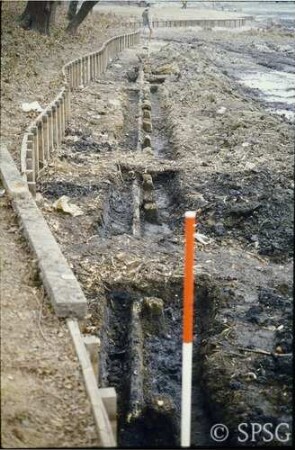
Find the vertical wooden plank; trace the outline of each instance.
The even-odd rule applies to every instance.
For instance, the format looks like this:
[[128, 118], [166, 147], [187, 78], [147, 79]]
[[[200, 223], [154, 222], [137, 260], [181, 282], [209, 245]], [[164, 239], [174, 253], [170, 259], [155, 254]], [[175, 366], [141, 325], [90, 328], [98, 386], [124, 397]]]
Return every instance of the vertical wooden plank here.
[[42, 119], [38, 121], [36, 125], [37, 125], [38, 144], [39, 165], [39, 170], [44, 167], [44, 159], [45, 161], [44, 155], [44, 151], [43, 134]]
[[35, 158], [33, 142], [33, 134], [28, 134], [27, 147], [27, 171], [28, 169], [27, 176], [27, 181], [28, 187], [33, 196], [37, 195], [36, 194], [36, 184], [35, 179], [36, 181], [35, 174]]
[[52, 121], [52, 108], [49, 108], [47, 112], [48, 122], [48, 141], [49, 157], [51, 157], [51, 155], [53, 148], [53, 138]]
[[43, 138], [43, 149], [44, 159], [44, 163], [46, 162], [48, 163], [50, 155], [49, 152], [49, 148], [48, 129], [48, 118], [47, 114], [44, 114], [44, 116], [42, 116], [42, 120]]

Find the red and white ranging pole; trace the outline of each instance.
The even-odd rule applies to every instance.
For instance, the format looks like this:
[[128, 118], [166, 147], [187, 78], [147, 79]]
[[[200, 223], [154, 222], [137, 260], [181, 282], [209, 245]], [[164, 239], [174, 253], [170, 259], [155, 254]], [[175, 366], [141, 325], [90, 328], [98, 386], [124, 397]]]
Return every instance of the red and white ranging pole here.
[[194, 289], [194, 253], [195, 241], [194, 237], [195, 233], [196, 212], [192, 211], [185, 212], [185, 240], [184, 263], [184, 280], [183, 303], [183, 332], [182, 355], [182, 393], [181, 416], [181, 447], [190, 447], [191, 443], [191, 405], [192, 383], [192, 367], [193, 345], [193, 323]]

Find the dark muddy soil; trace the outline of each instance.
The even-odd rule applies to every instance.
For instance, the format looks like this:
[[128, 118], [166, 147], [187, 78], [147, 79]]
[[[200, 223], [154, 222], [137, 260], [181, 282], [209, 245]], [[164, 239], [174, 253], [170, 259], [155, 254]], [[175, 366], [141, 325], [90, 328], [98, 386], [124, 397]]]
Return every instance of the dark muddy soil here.
[[293, 255], [293, 228], [291, 220], [293, 216], [293, 192], [288, 181], [276, 173], [271, 172], [267, 167], [261, 167], [260, 170], [237, 172], [233, 174], [227, 173], [215, 173], [211, 176], [205, 175], [200, 175], [196, 184], [198, 191], [202, 193], [203, 197], [207, 203], [200, 215], [203, 231], [215, 237], [217, 241], [222, 241], [229, 237], [242, 241], [245, 247], [258, 249], [259, 254], [271, 256], [279, 261]]
[[169, 159], [173, 159], [173, 149], [171, 145], [169, 140], [169, 136], [167, 132], [167, 124], [166, 122], [167, 118], [162, 106], [161, 105], [161, 85], [155, 85], [151, 92], [151, 104], [153, 113], [152, 120], [153, 127], [152, 140], [152, 145], [155, 152], [155, 156], [159, 158]]
[[126, 101], [126, 105], [124, 113], [124, 125], [125, 137], [120, 145], [123, 151], [127, 149], [133, 152], [136, 148], [138, 140], [138, 132], [137, 125], [138, 111], [137, 113], [139, 98], [137, 90], [127, 89], [126, 92], [127, 97]]
[[[253, 441], [240, 442], [239, 423], [270, 423], [274, 427], [281, 423], [291, 426], [292, 261], [293, 207], [293, 132], [289, 119], [273, 114], [253, 91], [239, 83], [239, 71], [250, 64], [266, 68], [267, 62], [277, 62], [276, 70], [291, 70], [290, 36], [282, 30], [271, 29], [263, 33], [256, 30], [237, 33], [184, 30], [157, 30], [157, 39], [151, 43], [148, 57], [141, 47], [127, 51], [112, 64], [104, 77], [74, 96], [74, 113], [69, 132], [60, 152], [39, 183], [39, 189], [45, 198], [42, 210], [81, 283], [89, 301], [89, 317], [82, 323], [86, 331], [99, 334], [102, 342], [100, 383], [105, 386], [115, 386], [118, 394], [119, 420], [119, 444], [128, 447], [177, 447], [179, 443], [181, 375], [181, 312], [183, 257], [183, 215], [186, 210], [197, 210], [198, 225], [197, 231], [210, 239], [207, 245], [197, 242], [194, 359], [192, 427], [192, 446], [268, 446], [265, 433], [258, 433]], [[165, 81], [150, 90], [153, 124], [151, 152], [137, 151], [138, 100], [140, 84], [131, 78], [142, 61], [145, 68], [145, 87], [152, 73], [165, 73]], [[62, 195], [68, 195], [83, 211], [83, 216], [73, 217], [53, 211], [52, 202]], [[224, 423], [229, 430], [228, 442], [218, 444], [209, 433], [214, 423]], [[133, 180], [138, 180], [140, 195], [140, 235], [134, 235], [135, 200]], [[148, 214], [143, 204], [147, 199], [155, 205], [155, 215]], [[291, 444], [278, 436], [271, 442], [277, 446]], [[144, 177], [149, 178], [148, 196], [144, 197]]]
[[142, 215], [143, 221], [143, 231], [144, 235], [155, 235], [177, 233], [181, 232], [179, 221], [179, 217], [181, 208], [181, 192], [178, 180], [178, 174], [174, 172], [164, 172], [153, 175], [154, 193], [154, 198], [157, 208], [157, 216], [156, 220], [153, 224], [145, 218], [144, 213]]
[[[163, 288], [157, 285], [145, 287], [145, 291], [129, 290], [127, 286], [109, 286], [110, 291], [107, 295], [104, 324], [101, 334], [101, 339], [104, 344], [101, 363], [101, 375], [102, 385], [117, 385], [120, 400], [119, 409], [120, 445], [124, 447], [143, 447], [147, 445], [153, 448], [163, 447], [168, 448], [179, 446], [179, 430], [181, 395], [181, 284], [174, 283]], [[212, 422], [208, 413], [205, 409], [205, 400], [200, 387], [200, 358], [200, 344], [202, 340], [202, 334], [206, 328], [205, 323], [208, 319], [207, 288], [198, 288], [198, 300], [195, 306], [198, 312], [196, 328], [198, 332], [194, 356], [194, 396], [192, 445], [197, 446], [210, 444], [208, 437]], [[121, 377], [124, 372], [127, 376]]]
[[[165, 85], [167, 92], [166, 102], [175, 124], [174, 138], [184, 150], [179, 150], [180, 159], [186, 162], [191, 159], [191, 171], [185, 171], [184, 183], [187, 192], [198, 192], [200, 202], [192, 201], [189, 207], [199, 209], [199, 215], [204, 233], [212, 235], [219, 241], [237, 240], [247, 248], [257, 249], [260, 254], [272, 256], [277, 260], [283, 260], [293, 254], [292, 238], [293, 234], [293, 172], [292, 168], [293, 142], [293, 131], [288, 122], [268, 114], [253, 97], [245, 92], [230, 73], [225, 76], [219, 72], [221, 64], [228, 68], [232, 62], [231, 53], [223, 50], [229, 46], [235, 51], [242, 37], [235, 38], [234, 45], [227, 42], [217, 43], [213, 34], [212, 41], [195, 38], [201, 45], [191, 50], [191, 44], [172, 44], [163, 48], [156, 57], [155, 64], [162, 65], [172, 60], [177, 62], [184, 76]], [[241, 51], [242, 56], [235, 60], [236, 75], [251, 53], [244, 43]], [[187, 95], [186, 83], [190, 84], [190, 99]], [[274, 61], [272, 52], [268, 57]], [[195, 121], [197, 130], [192, 127]]]

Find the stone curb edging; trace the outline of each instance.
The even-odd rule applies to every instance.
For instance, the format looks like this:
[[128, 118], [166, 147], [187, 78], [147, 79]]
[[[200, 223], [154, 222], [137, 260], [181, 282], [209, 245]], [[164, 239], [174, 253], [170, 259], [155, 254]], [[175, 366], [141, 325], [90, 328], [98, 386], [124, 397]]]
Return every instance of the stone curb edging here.
[[4, 185], [8, 192], [11, 198], [14, 210], [16, 211], [25, 235], [29, 243], [31, 248], [37, 259], [41, 278], [56, 314], [59, 317], [72, 317], [83, 318], [87, 312], [87, 301], [77, 280], [61, 251], [46, 222], [30, 193], [26, 183], [22, 178], [9, 152], [5, 146], [1, 144], [0, 151], [0, 172]]
[[65, 133], [66, 127], [71, 115], [71, 91], [87, 84], [105, 71], [110, 61], [120, 52], [124, 49], [139, 43], [140, 37], [139, 30], [131, 33], [113, 37], [106, 41], [98, 51], [86, 55], [71, 61], [62, 67], [63, 82], [63, 87], [59, 93], [55, 98], [45, 109], [28, 127], [24, 135], [21, 146], [21, 173], [29, 188], [34, 196], [36, 192], [36, 181], [41, 172], [47, 165], [50, 159], [52, 152], [60, 146]]
[[69, 317], [83, 318], [87, 310], [87, 301], [78, 282], [68, 264], [52, 234], [44, 218], [36, 204], [29, 190], [26, 182], [21, 176], [6, 146], [0, 144], [0, 174], [5, 188], [10, 196], [13, 207], [19, 218], [23, 231], [38, 262], [41, 278], [49, 298], [58, 317], [66, 317], [68, 326], [81, 369], [86, 390], [89, 398], [98, 435], [103, 447], [116, 447], [116, 439], [113, 433], [109, 417], [100, 392], [90, 358], [81, 334], [77, 320]]

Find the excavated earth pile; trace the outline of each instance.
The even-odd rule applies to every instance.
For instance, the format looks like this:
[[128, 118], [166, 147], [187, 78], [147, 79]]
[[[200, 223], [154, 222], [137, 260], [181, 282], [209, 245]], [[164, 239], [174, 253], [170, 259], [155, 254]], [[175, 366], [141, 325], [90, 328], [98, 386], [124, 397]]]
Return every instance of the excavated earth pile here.
[[[291, 425], [291, 353], [292, 281], [293, 181], [292, 176], [293, 132], [289, 118], [274, 114], [254, 90], [244, 87], [239, 81], [239, 70], [250, 60], [258, 64], [253, 48], [264, 43], [278, 57], [278, 46], [290, 45], [289, 33], [274, 29], [264, 33], [254, 30], [234, 35], [226, 32], [213, 33], [200, 31], [157, 31], [157, 40], [151, 42], [148, 53], [144, 47], [126, 50], [110, 66], [104, 76], [87, 87], [80, 86], [73, 99], [73, 115], [62, 147], [39, 181], [37, 200], [55, 236], [78, 278], [89, 301], [89, 314], [81, 326], [87, 332], [98, 333], [102, 342], [100, 361], [100, 385], [116, 387], [118, 395], [119, 446], [175, 447], [179, 445], [181, 374], [181, 325], [183, 253], [183, 213], [187, 210], [197, 210], [199, 237], [196, 262], [195, 333], [193, 383], [192, 446], [217, 446], [210, 436], [210, 427], [220, 421], [230, 429], [227, 444], [244, 445], [238, 441], [238, 423], [251, 422]], [[253, 445], [265, 444], [264, 435], [260, 434]], [[286, 52], [279, 63], [291, 66]], [[80, 209], [63, 208], [62, 195], [65, 203]], [[274, 445], [291, 444], [275, 438]]]

